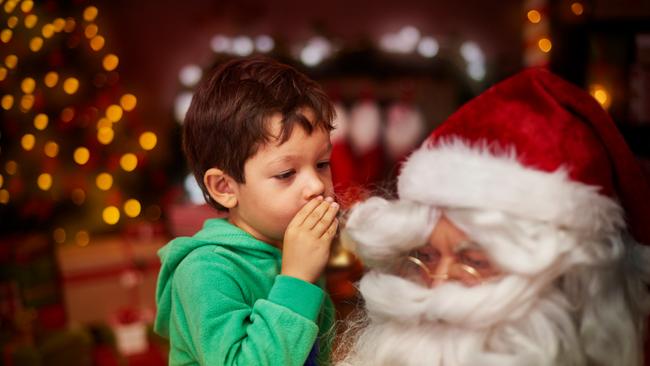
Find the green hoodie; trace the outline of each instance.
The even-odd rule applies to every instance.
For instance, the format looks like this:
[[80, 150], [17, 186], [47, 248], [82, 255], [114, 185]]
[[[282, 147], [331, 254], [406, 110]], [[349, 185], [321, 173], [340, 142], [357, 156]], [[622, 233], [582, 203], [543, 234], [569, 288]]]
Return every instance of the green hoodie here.
[[156, 295], [158, 308], [154, 326], [156, 332], [170, 340], [169, 365], [303, 365], [313, 349], [318, 350], [318, 364], [329, 364], [334, 313], [332, 303], [321, 287], [292, 277], [281, 275], [281, 251], [277, 248], [260, 241], [223, 219], [211, 219], [206, 221], [202, 229], [192, 237], [180, 237], [173, 240], [159, 251], [162, 265], [158, 280]]

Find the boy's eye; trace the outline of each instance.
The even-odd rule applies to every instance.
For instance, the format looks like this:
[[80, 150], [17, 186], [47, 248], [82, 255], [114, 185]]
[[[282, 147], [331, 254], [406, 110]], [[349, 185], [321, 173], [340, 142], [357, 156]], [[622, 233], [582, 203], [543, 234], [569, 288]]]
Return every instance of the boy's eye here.
[[285, 180], [291, 178], [295, 173], [295, 171], [293, 170], [289, 170], [274, 176], [274, 178], [281, 180]]
[[330, 164], [330, 161], [325, 161], [317, 163], [317, 168], [320, 169], [324, 169], [329, 168]]

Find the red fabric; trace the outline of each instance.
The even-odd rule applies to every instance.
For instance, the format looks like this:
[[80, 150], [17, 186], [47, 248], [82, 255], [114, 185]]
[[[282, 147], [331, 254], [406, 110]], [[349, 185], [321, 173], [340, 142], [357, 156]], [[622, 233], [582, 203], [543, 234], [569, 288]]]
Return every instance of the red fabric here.
[[472, 143], [485, 142], [490, 150], [497, 152], [512, 146], [516, 149], [518, 160], [529, 168], [552, 172], [562, 166], [568, 169], [570, 177], [576, 181], [599, 187], [602, 194], [618, 198], [625, 211], [630, 232], [640, 242], [650, 245], [650, 186], [639, 165], [609, 116], [591, 96], [581, 89], [541, 68], [532, 68], [524, 71], [494, 86], [462, 107], [430, 135], [428, 144], [456, 136]]

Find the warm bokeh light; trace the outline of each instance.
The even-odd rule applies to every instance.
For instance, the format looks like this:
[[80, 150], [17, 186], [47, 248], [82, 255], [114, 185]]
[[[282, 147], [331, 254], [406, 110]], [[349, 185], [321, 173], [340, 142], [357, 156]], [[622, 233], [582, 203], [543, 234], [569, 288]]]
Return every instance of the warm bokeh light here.
[[138, 160], [135, 154], [131, 153], [126, 153], [121, 157], [120, 161], [120, 165], [122, 169], [128, 172], [133, 171], [137, 166]]
[[531, 10], [527, 12], [527, 17], [530, 22], [535, 24], [540, 22], [541, 20], [541, 15], [539, 11], [535, 10]]
[[5, 167], [6, 172], [10, 175], [12, 175], [16, 174], [18, 168], [18, 164], [13, 160], [10, 160], [6, 162]]
[[118, 105], [110, 105], [107, 109], [106, 113], [106, 117], [112, 122], [117, 122], [121, 119], [123, 115], [123, 111], [121, 107]]
[[0, 202], [1, 204], [5, 204], [9, 202], [9, 198], [10, 198], [9, 192], [5, 189], [1, 189], [0, 192]]
[[4, 9], [6, 13], [10, 13], [14, 10], [17, 3], [16, 1], [7, 1], [5, 4]]
[[142, 133], [139, 138], [139, 142], [141, 146], [144, 150], [151, 150], [156, 146], [157, 142], [157, 135], [152, 132], [147, 131], [147, 132]]
[[96, 184], [99, 189], [106, 191], [110, 189], [112, 187], [113, 183], [113, 177], [108, 173], [101, 173], [97, 176], [96, 180]]
[[552, 42], [547, 38], [541, 38], [538, 42], [538, 46], [541, 51], [546, 53], [550, 52], [550, 51], [552, 47]]
[[99, 127], [97, 134], [97, 138], [99, 142], [105, 145], [111, 143], [114, 137], [114, 132], [112, 128], [108, 127], [101, 127], [100, 129]]
[[114, 225], [115, 224], [119, 221], [120, 217], [120, 213], [118, 208], [114, 206], [109, 206], [104, 209], [102, 213], [102, 217], [104, 221], [105, 222], [110, 225]]
[[51, 158], [53, 158], [57, 156], [59, 151], [59, 147], [57, 143], [53, 141], [47, 141], [44, 147], [44, 151], [45, 155]]
[[76, 25], [76, 23], [74, 19], [69, 17], [65, 21], [64, 31], [67, 33], [71, 33], [75, 29]]
[[97, 129], [104, 128], [112, 128], [113, 123], [107, 118], [103, 117], [99, 119], [99, 120], [97, 123]]
[[26, 0], [21, 3], [21, 8], [22, 12], [27, 13], [28, 13], [32, 10], [33, 6], [33, 1], [29, 0]]
[[35, 116], [34, 121], [34, 127], [39, 130], [43, 130], [47, 127], [49, 120], [48, 116], [46, 114], [40, 113]]
[[45, 75], [44, 80], [45, 85], [51, 88], [55, 86], [58, 82], [59, 78], [58, 72], [50, 71]]
[[601, 84], [592, 84], [589, 89], [592, 96], [605, 110], [608, 110], [611, 105], [611, 98], [609, 93], [607, 89]]
[[34, 95], [30, 94], [27, 94], [22, 96], [20, 103], [20, 108], [22, 112], [26, 112], [30, 110], [32, 107], [34, 103], [35, 99]]
[[91, 22], [95, 20], [98, 14], [98, 9], [94, 6], [90, 6], [85, 9], [84, 10], [83, 15], [83, 19], [88, 22]]
[[66, 233], [64, 229], [59, 227], [60, 228], [56, 228], [53, 232], [53, 238], [57, 244], [62, 244], [65, 242], [66, 238]]
[[30, 77], [26, 77], [21, 83], [21, 90], [26, 94], [31, 94], [34, 92], [35, 86], [36, 84], [34, 79]]
[[141, 210], [141, 205], [139, 201], [135, 199], [130, 199], [125, 202], [124, 207], [124, 211], [127, 216], [132, 218], [136, 217], [140, 214]]
[[48, 39], [52, 37], [55, 31], [55, 29], [53, 25], [48, 23], [44, 25], [41, 31], [41, 33], [45, 39]]
[[37, 52], [41, 50], [43, 46], [44, 42], [42, 37], [36, 36], [31, 39], [29, 43], [29, 49], [34, 52]]
[[4, 180], [3, 176], [0, 174], [0, 188], [3, 186]]
[[80, 230], [82, 231], [77, 232], [75, 236], [75, 244], [81, 247], [84, 247], [88, 245], [90, 241], [90, 237], [88, 232], [84, 230]]
[[85, 200], [86, 196], [86, 195], [85, 191], [79, 188], [75, 188], [71, 193], [71, 198], [73, 202], [74, 203], [79, 206], [83, 204]]
[[18, 19], [16, 16], [12, 16], [8, 19], [7, 23], [8, 27], [13, 29], [14, 28], [15, 28], [18, 23]]
[[37, 16], [33, 14], [30, 14], [25, 17], [24, 22], [26, 28], [30, 29], [34, 27], [37, 24], [38, 20]]
[[64, 19], [62, 18], [56, 18], [52, 23], [54, 27], [55, 32], [61, 32], [64, 28], [66, 23]]
[[91, 39], [90, 44], [91, 48], [95, 51], [99, 51], [100, 50], [104, 47], [105, 41], [104, 37], [98, 35], [96, 36], [95, 36]]
[[89, 150], [85, 147], [80, 147], [76, 149], [75, 150], [73, 154], [73, 158], [76, 163], [80, 165], [83, 165], [87, 163], [89, 159], [90, 155], [90, 154]]
[[14, 99], [12, 95], [4, 95], [1, 100], [0, 103], [3, 109], [8, 110], [12, 108], [14, 103]]
[[6, 78], [7, 74], [7, 69], [5, 67], [1, 67], [0, 65], [0, 81], [4, 80]]
[[584, 9], [583, 5], [579, 2], [573, 2], [571, 5], [571, 10], [575, 15], [579, 16], [583, 14], [584, 10]]
[[21, 145], [24, 150], [28, 151], [32, 150], [35, 144], [35, 136], [32, 134], [25, 134], [21, 139]]
[[12, 37], [13, 33], [11, 29], [2, 29], [4, 30], [0, 31], [0, 41], [2, 41], [4, 43], [9, 43]]
[[46, 191], [50, 189], [52, 185], [52, 177], [51, 175], [47, 173], [42, 173], [37, 179], [37, 184], [40, 189], [44, 191]]
[[74, 118], [75, 114], [74, 108], [70, 107], [67, 107], [62, 110], [60, 117], [62, 121], [67, 123], [71, 121]]
[[90, 39], [96, 36], [98, 32], [98, 26], [95, 24], [90, 24], [88, 25], [87, 25], [84, 31], [86, 38]]
[[119, 63], [119, 59], [116, 55], [112, 54], [107, 54], [104, 58], [102, 63], [105, 70], [107, 71], [111, 71], [115, 69], [118, 65]]
[[73, 77], [70, 77], [65, 80], [63, 84], [63, 88], [66, 93], [71, 95], [78, 91], [79, 85], [79, 80]]
[[12, 54], [9, 55], [5, 57], [5, 65], [10, 69], [14, 69], [16, 66], [18, 61], [18, 57], [16, 55]]
[[120, 104], [122, 108], [126, 111], [130, 111], [134, 109], [137, 103], [137, 98], [132, 94], [124, 94], [120, 99]]

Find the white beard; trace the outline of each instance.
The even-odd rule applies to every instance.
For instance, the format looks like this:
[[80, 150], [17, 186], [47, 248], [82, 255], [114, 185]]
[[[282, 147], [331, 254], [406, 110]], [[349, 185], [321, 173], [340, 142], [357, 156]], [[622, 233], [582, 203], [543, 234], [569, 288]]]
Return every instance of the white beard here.
[[361, 280], [360, 289], [366, 302], [367, 324], [355, 336], [349, 353], [340, 365], [376, 365], [489, 366], [586, 365], [585, 357], [581, 350], [577, 327], [572, 317], [569, 303], [559, 290], [546, 290], [540, 296], [543, 281], [533, 280], [511, 275], [495, 281], [471, 288], [449, 282], [433, 289], [424, 288], [397, 277], [371, 271]]

